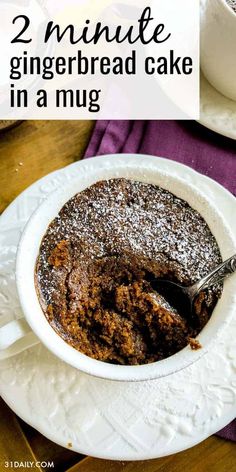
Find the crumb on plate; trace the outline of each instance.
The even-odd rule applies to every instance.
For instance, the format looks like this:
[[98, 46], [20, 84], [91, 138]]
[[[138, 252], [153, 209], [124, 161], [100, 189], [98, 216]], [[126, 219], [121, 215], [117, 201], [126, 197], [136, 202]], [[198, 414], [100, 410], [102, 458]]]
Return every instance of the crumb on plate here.
[[189, 338], [189, 343], [192, 350], [198, 350], [202, 348], [202, 346], [198, 340], [193, 338]]

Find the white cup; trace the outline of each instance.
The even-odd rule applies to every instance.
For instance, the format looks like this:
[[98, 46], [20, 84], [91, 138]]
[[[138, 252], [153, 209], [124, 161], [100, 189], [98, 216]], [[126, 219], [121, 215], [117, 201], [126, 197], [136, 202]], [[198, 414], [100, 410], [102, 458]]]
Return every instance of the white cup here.
[[65, 171], [65, 184], [46, 199], [31, 217], [22, 235], [17, 253], [16, 280], [20, 302], [25, 318], [21, 320], [14, 321], [0, 328], [0, 351], [9, 348], [14, 342], [18, 347], [18, 352], [27, 348], [40, 341], [57, 356], [74, 367], [89, 374], [106, 379], [125, 381], [139, 381], [160, 378], [177, 372], [195, 362], [208, 351], [212, 343], [220, 334], [233, 315], [236, 303], [234, 277], [224, 283], [223, 295], [217, 304], [210, 320], [198, 336], [202, 349], [193, 352], [188, 345], [181, 351], [166, 359], [146, 365], [134, 366], [124, 366], [105, 363], [91, 358], [78, 351], [64, 341], [53, 329], [45, 317], [38, 299], [34, 281], [35, 267], [42, 239], [51, 221], [55, 218], [62, 207], [71, 197], [100, 180], [115, 178], [126, 178], [151, 183], [167, 189], [186, 201], [203, 216], [217, 240], [224, 260], [236, 252], [236, 242], [224, 220], [223, 216], [209, 199], [204, 196], [198, 188], [198, 177], [196, 173], [196, 186], [191, 184], [179, 177], [159, 171], [158, 158], [150, 156], [134, 155], [112, 155], [98, 157], [80, 162], [76, 168], [75, 178], [67, 180]]
[[206, 0], [205, 10], [202, 16], [201, 33], [201, 67], [205, 76], [212, 85], [222, 94], [231, 99], [236, 101], [236, 14], [225, 0]]

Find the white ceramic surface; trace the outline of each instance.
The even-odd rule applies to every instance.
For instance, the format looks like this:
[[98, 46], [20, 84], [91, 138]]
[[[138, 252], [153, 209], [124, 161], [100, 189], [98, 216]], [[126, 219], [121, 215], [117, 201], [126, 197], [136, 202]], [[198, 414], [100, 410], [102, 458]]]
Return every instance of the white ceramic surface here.
[[200, 101], [201, 110], [199, 123], [213, 131], [230, 138], [236, 140], [236, 101], [233, 101], [227, 98], [212, 87], [203, 75], [201, 73], [201, 103]]
[[[162, 377], [178, 371], [194, 362], [207, 352], [213, 339], [219, 335], [224, 326], [231, 318], [234, 307], [233, 298], [235, 286], [233, 279], [227, 280], [224, 285], [223, 295], [219, 301], [207, 326], [203, 329], [198, 338], [204, 348], [193, 352], [189, 346], [167, 359], [143, 366], [125, 366], [113, 365], [92, 359], [84, 355], [67, 344], [53, 329], [47, 321], [41, 308], [35, 288], [34, 277], [35, 266], [41, 242], [47, 228], [65, 203], [78, 192], [100, 180], [119, 177], [129, 178], [158, 185], [172, 192], [179, 197], [184, 199], [204, 217], [216, 238], [224, 260], [236, 252], [234, 241], [229, 229], [223, 220], [223, 216], [211, 202], [200, 191], [197, 186], [190, 185], [182, 179], [165, 172], [159, 171], [156, 157], [137, 155], [114, 155], [93, 158], [88, 161], [81, 161], [78, 165], [78, 176], [66, 183], [46, 200], [37, 210], [30, 219], [24, 231], [18, 248], [16, 270], [16, 280], [20, 301], [25, 317], [33, 331], [44, 344], [55, 354], [64, 361], [86, 373], [111, 380], [134, 381], [148, 380]], [[12, 331], [18, 327], [11, 324]], [[222, 321], [222, 311], [225, 315]], [[22, 330], [17, 329], [21, 335]], [[4, 327], [4, 331], [8, 328]]]
[[[206, 127], [229, 138], [236, 139], [236, 102], [228, 98], [215, 89], [201, 73], [201, 87], [200, 108], [201, 106], [200, 114], [200, 118], [199, 122]], [[201, 0], [201, 23], [204, 18], [207, 0]]]
[[236, 14], [225, 0], [207, 0], [204, 15], [202, 16], [201, 29], [201, 67], [205, 76], [212, 85], [222, 94], [231, 99], [236, 101], [236, 56], [235, 52], [236, 38]]
[[[159, 380], [135, 383], [119, 383], [97, 379], [82, 373], [62, 362], [41, 345], [35, 347], [0, 363], [0, 376], [1, 394], [10, 407], [22, 418], [50, 439], [65, 447], [71, 442], [74, 451], [98, 457], [125, 460], [138, 460], [159, 457], [174, 453], [195, 445], [220, 429], [234, 418], [236, 407], [236, 351], [235, 347], [236, 317], [234, 317], [229, 326], [225, 328], [220, 339], [205, 356], [196, 363], [180, 372]], [[15, 285], [14, 272], [16, 249], [22, 229], [34, 210], [46, 196], [61, 185], [63, 181], [72, 178], [79, 169], [77, 163], [51, 174], [37, 182], [18, 197], [3, 214], [0, 219], [0, 268], [2, 276], [0, 280], [0, 325], [22, 316]], [[158, 167], [182, 178], [191, 184], [198, 186], [217, 206], [235, 233], [236, 223], [232, 217], [236, 208], [235, 199], [224, 189], [213, 181], [196, 173], [189, 168], [165, 159], [158, 159]]]

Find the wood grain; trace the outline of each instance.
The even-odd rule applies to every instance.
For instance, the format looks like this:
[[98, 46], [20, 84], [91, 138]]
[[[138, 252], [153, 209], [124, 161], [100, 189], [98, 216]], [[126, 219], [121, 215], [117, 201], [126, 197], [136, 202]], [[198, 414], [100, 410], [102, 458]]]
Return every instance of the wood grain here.
[[25, 121], [15, 128], [0, 133], [0, 178], [1, 182], [0, 191], [0, 213], [6, 208], [15, 197], [31, 184], [43, 176], [55, 170], [63, 167], [81, 158], [84, 152], [94, 125], [93, 121]]
[[70, 468], [68, 472], [186, 472], [231, 472], [236, 471], [236, 445], [215, 437], [211, 437], [199, 445], [181, 453], [159, 459], [149, 461], [127, 462], [120, 462], [100, 460], [101, 459], [86, 458], [76, 465]]
[[[36, 457], [33, 452], [28, 442], [21, 429], [16, 417], [6, 405], [1, 398], [0, 401], [1, 432], [0, 449], [0, 471], [7, 470], [9, 469], [6, 466], [6, 462], [10, 463], [10, 461], [15, 462], [15, 461], [30, 462], [36, 462]], [[26, 472], [30, 469], [24, 467], [19, 470]], [[36, 469], [40, 472], [41, 468]]]
[[[64, 449], [48, 440], [35, 430], [28, 426], [9, 410], [2, 400], [0, 406], [1, 423], [0, 428], [0, 472], [11, 469], [4, 468], [4, 460], [35, 461], [54, 461], [54, 469], [42, 469], [47, 472], [51, 470], [58, 472], [183, 472], [236, 472], [236, 444], [212, 437], [190, 450], [166, 458], [143, 462], [124, 462], [106, 461], [88, 458], [82, 460], [80, 455]], [[63, 167], [81, 158], [86, 147], [94, 125], [92, 121], [28, 121], [22, 123], [17, 127], [0, 134], [0, 212], [2, 212], [17, 195], [35, 181], [52, 171]], [[22, 468], [18, 470], [31, 470]]]

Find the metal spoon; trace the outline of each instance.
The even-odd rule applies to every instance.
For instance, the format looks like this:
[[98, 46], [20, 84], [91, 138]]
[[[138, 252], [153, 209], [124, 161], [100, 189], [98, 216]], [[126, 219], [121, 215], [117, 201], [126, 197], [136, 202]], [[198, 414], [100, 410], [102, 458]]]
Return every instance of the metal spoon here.
[[213, 285], [221, 282], [229, 276], [236, 272], [236, 255], [234, 255], [218, 266], [206, 276], [197, 282], [193, 285], [188, 287], [184, 287], [174, 282], [162, 279], [157, 279], [151, 284], [155, 290], [166, 298], [169, 304], [178, 310], [180, 314], [182, 313], [185, 318], [192, 315], [193, 309], [193, 305], [194, 301], [201, 291], [211, 287]]

